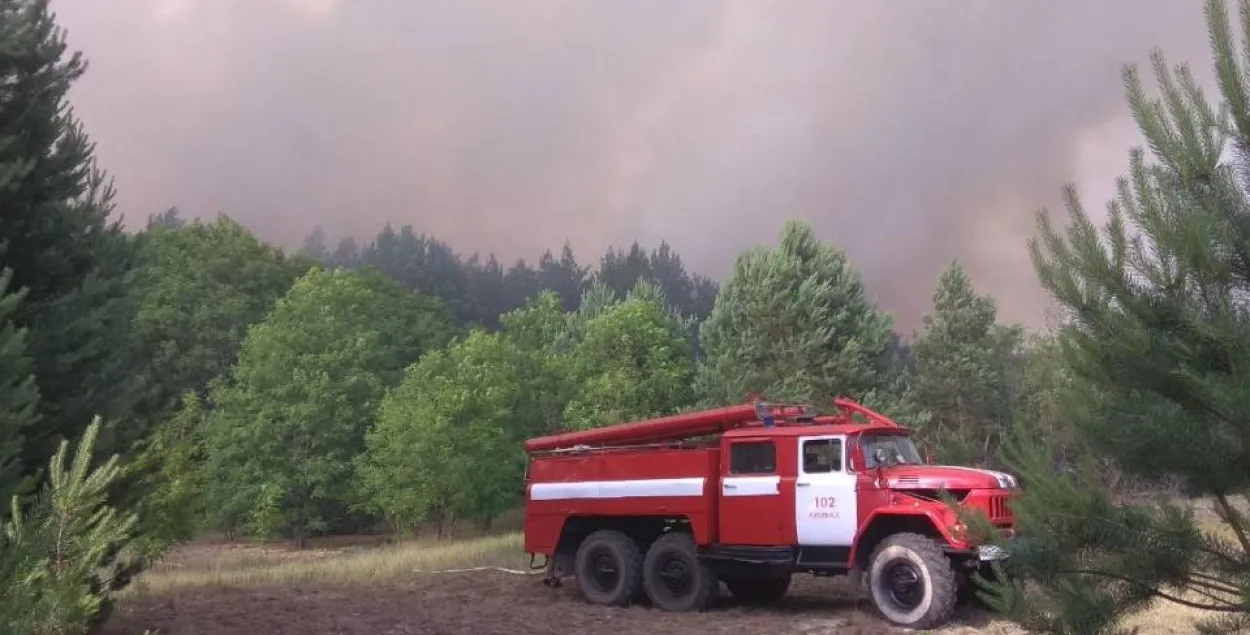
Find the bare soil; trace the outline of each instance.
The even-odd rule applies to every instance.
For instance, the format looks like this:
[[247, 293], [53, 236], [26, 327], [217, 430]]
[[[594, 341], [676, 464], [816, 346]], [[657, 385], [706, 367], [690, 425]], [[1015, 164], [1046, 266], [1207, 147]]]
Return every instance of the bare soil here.
[[[639, 605], [628, 608], [604, 608], [583, 603], [571, 582], [556, 590], [543, 585], [539, 576], [520, 576], [491, 570], [464, 573], [420, 575], [399, 583], [350, 585], [332, 588], [318, 586], [263, 588], [224, 587], [188, 589], [126, 600], [103, 630], [103, 635], [141, 635], [148, 630], [155, 635], [442, 635], [461, 634], [484, 635], [561, 635], [618, 633], [622, 635], [674, 634], [779, 635], [859, 635], [906, 632], [889, 626], [874, 614], [867, 601], [855, 602], [845, 591], [840, 580], [798, 577], [783, 603], [768, 609], [735, 606], [724, 596], [719, 607], [706, 613], [674, 614]], [[984, 616], [969, 609], [960, 613], [946, 633], [1003, 632]]]

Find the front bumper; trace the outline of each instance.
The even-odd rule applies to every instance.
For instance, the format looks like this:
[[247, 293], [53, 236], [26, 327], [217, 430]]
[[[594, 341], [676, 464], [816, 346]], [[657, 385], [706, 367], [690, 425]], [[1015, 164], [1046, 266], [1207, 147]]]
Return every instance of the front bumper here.
[[1009, 557], [1008, 552], [999, 546], [990, 544], [976, 546], [973, 550], [978, 559], [982, 562], [987, 562], [1000, 561]]

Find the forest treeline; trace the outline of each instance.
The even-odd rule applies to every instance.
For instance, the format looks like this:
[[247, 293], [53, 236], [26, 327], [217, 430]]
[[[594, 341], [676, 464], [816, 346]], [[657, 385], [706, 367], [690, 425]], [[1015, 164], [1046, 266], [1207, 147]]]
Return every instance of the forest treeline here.
[[[1222, 632], [1249, 625], [1250, 525], [1243, 506], [1250, 481], [1250, 313], [1250, 202], [1244, 178], [1250, 140], [1250, 83], [1222, 0], [1206, 2], [1220, 102], [1210, 103], [1185, 69], [1154, 60], [1160, 98], [1148, 97], [1133, 66], [1124, 71], [1127, 101], [1153, 156], [1134, 148], [1103, 228], [1096, 226], [1070, 187], [1064, 228], [1040, 213], [1038, 238], [1028, 244], [1038, 277], [1061, 311], [1053, 330], [1035, 331], [998, 321], [996, 305], [955, 261], [932, 277], [932, 305], [916, 333], [899, 333], [841, 249], [800, 221], [786, 221], [772, 240], [737, 255], [731, 274], [720, 284], [686, 270], [674, 249], [635, 245], [580, 263], [569, 244], [531, 264], [463, 254], [412, 227], [384, 228], [362, 245], [313, 230], [301, 249], [289, 252], [266, 243], [229, 216], [186, 220], [174, 209], [152, 216], [142, 231], [123, 232], [114, 209], [112, 187], [66, 97], [86, 61], [68, 49], [45, 0], [0, 0], [0, 282], [0, 584], [0, 633], [78, 633], [108, 617], [111, 596], [172, 547], [203, 532], [222, 532], [234, 539], [287, 539], [388, 527], [400, 534], [459, 521], [487, 525], [521, 501], [525, 437], [742, 401], [749, 395], [824, 405], [844, 394], [913, 426], [943, 462], [996, 466], [1020, 474], [1027, 490], [1015, 505], [1022, 536], [1010, 543], [1007, 580], [992, 586], [991, 604], [1036, 633], [1103, 633], [1151, 601], [1185, 602], [1215, 617], [1203, 626]], [[1208, 498], [1219, 512], [1221, 531], [1212, 531], [1176, 502], [1128, 502], [1116, 495], [1129, 486]], [[1241, 1], [1241, 30], [1250, 30], [1250, 0]]]
[[997, 325], [994, 301], [977, 293], [957, 262], [935, 279], [934, 307], [913, 346], [894, 333], [891, 316], [875, 305], [846, 255], [799, 222], [787, 222], [776, 242], [742, 255], [723, 288], [685, 270], [672, 249], [608, 251], [593, 268], [579, 264], [567, 244], [559, 261], [546, 253], [535, 268], [521, 261], [507, 269], [461, 257], [436, 238], [387, 227], [358, 251], [317, 249], [317, 234], [294, 256], [266, 244], [230, 217], [187, 222], [170, 210], [135, 235], [135, 339], [146, 344], [157, 439], [166, 472], [152, 499], [165, 502], [159, 516], [182, 521], [169, 539], [184, 539], [200, 531], [221, 531], [232, 537], [287, 538], [299, 543], [315, 533], [360, 531], [384, 525], [402, 533], [459, 519], [484, 525], [521, 502], [525, 438], [743, 401], [751, 394], [828, 406], [835, 395], [850, 395], [915, 423], [946, 461], [992, 463], [1004, 426], [1030, 406], [1020, 380], [1044, 359], [1049, 339], [1026, 340], [1023, 328]]

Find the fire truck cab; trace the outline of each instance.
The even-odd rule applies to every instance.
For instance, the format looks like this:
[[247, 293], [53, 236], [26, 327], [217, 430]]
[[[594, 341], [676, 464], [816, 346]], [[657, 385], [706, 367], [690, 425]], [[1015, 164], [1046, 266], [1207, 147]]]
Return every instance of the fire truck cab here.
[[970, 593], [971, 574], [1004, 554], [991, 545], [973, 545], [955, 511], [939, 496], [944, 491], [962, 505], [982, 510], [996, 527], [1011, 532], [1009, 500], [1019, 488], [1013, 476], [988, 470], [927, 464], [914, 444], [907, 428], [848, 399], [836, 399], [840, 414], [820, 417], [811, 406], [754, 403], [533, 439], [527, 443], [525, 550], [532, 556], [545, 555], [549, 584], [572, 574], [584, 598], [591, 603], [622, 606], [645, 597], [660, 610], [684, 611], [710, 608], [722, 582], [739, 602], [772, 602], [785, 594], [793, 574], [845, 575], [866, 591], [885, 619], [908, 628], [932, 628], [948, 620], [958, 600]]

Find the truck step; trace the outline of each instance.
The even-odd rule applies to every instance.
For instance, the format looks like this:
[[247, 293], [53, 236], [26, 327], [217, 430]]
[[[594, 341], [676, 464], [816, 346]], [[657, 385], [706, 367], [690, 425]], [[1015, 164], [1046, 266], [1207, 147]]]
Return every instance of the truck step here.
[[796, 564], [803, 567], [829, 568], [834, 567], [847, 567], [850, 555], [850, 546], [806, 546], [800, 547]]
[[754, 564], [775, 566], [780, 565], [792, 565], [795, 561], [795, 549], [790, 546], [717, 545], [706, 546], [700, 550], [700, 556], [705, 559], [712, 560], [730, 561]]

